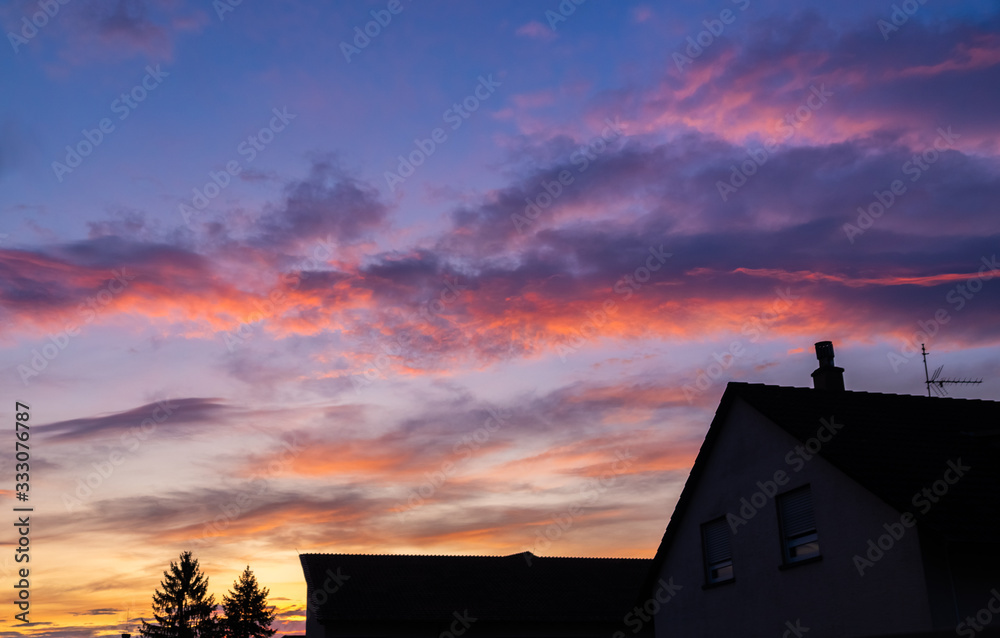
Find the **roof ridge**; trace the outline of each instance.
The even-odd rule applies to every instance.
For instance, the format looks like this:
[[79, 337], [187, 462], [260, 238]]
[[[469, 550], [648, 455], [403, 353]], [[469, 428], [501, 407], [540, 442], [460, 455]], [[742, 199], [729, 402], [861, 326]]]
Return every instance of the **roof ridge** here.
[[[838, 394], [845, 394], [866, 395], [922, 399], [940, 401], [974, 402], [989, 403], [1000, 403], [1000, 401], [991, 399], [953, 397], [949, 396], [945, 397], [930, 397], [922, 395], [904, 394], [885, 392], [875, 392], [864, 390], [847, 390], [835, 392]], [[770, 388], [786, 390], [796, 390], [812, 392], [820, 392], [827, 393], [827, 390], [818, 390], [814, 388], [803, 386], [788, 386], [740, 381], [729, 381], [729, 385], [734, 385], [755, 388]]]
[[530, 553], [534, 558], [543, 559], [568, 559], [577, 560], [581, 559], [592, 560], [633, 560], [637, 561], [651, 560], [653, 558], [631, 557], [595, 556], [538, 556], [528, 551], [505, 555], [459, 554], [411, 554], [389, 553], [348, 553], [326, 552], [301, 552], [299, 556], [347, 556], [370, 557], [403, 557], [426, 558], [491, 558], [502, 559], [522, 556]]

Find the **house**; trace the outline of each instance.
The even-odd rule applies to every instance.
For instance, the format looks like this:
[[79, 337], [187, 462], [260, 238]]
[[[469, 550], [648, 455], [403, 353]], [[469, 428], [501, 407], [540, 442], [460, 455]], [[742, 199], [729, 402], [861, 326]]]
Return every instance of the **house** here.
[[656, 638], [706, 636], [772, 637], [996, 635], [1000, 615], [1000, 402], [845, 391], [842, 368], [835, 367], [831, 342], [816, 343], [819, 368], [813, 373], [814, 389], [739, 383], [729, 383], [658, 549], [638, 602], [651, 599], [658, 583], [671, 578], [683, 589], [656, 613], [654, 624]]
[[[488, 636], [609, 638], [618, 631], [621, 636], [650, 635], [651, 625], [633, 615], [632, 606], [651, 564], [651, 559], [589, 558], [540, 558], [528, 552], [506, 556], [465, 556], [302, 554], [300, 558], [307, 585], [307, 638], [425, 636], [456, 638], [467, 633], [478, 638]], [[633, 634], [635, 626], [646, 629]]]

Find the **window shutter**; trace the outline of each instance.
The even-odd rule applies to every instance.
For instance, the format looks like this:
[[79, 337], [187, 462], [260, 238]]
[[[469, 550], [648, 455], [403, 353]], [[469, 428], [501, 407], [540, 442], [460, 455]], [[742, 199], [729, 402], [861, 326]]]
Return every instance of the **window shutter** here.
[[730, 529], [724, 518], [719, 520], [704, 524], [703, 531], [707, 564], [712, 565], [726, 561], [731, 560]]
[[779, 508], [784, 537], [790, 539], [816, 530], [810, 491], [808, 487], [784, 494], [779, 497]]

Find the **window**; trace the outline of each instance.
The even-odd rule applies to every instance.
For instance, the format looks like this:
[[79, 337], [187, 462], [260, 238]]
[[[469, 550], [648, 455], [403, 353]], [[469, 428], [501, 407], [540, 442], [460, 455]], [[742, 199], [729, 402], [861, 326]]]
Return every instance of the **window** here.
[[820, 553], [810, 489], [808, 485], [777, 496], [777, 502], [783, 550], [783, 559], [786, 564], [795, 563], [818, 557]]
[[706, 580], [708, 584], [732, 581], [734, 577], [729, 525], [724, 518], [720, 518], [702, 525], [702, 535], [706, 576]]

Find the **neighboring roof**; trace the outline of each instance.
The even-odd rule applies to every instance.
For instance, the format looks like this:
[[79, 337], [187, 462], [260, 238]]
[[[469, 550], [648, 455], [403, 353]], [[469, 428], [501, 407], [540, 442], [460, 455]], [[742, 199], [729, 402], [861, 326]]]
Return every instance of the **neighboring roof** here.
[[[820, 456], [895, 509], [912, 512], [921, 526], [951, 539], [978, 542], [997, 542], [1000, 525], [1000, 402], [845, 391], [833, 391], [729, 382], [710, 428], [664, 534], [642, 593], [648, 592], [655, 581], [705, 465], [735, 400], [742, 399], [802, 443], [816, 435], [822, 420], [832, 418], [844, 427], [818, 451]], [[950, 461], [960, 461], [971, 468], [924, 516], [911, 503], [914, 494], [943, 477]]]
[[[869, 636], [863, 638], [953, 638], [957, 635], [962, 635], [951, 628], [948, 630], [939, 630], [926, 632], [908, 633], [902, 633], [887, 635], [886, 634]], [[1000, 628], [986, 626], [981, 628], [973, 634], [978, 638], [1000, 638]]]
[[467, 611], [481, 621], [620, 622], [632, 606], [652, 559], [604, 558], [559, 558], [537, 557], [527, 552], [503, 557], [484, 556], [373, 555], [339, 554], [301, 554], [300, 558], [310, 592], [322, 587], [327, 570], [349, 577], [319, 610], [309, 609], [321, 622], [373, 620], [386, 621], [451, 621], [453, 612]]

